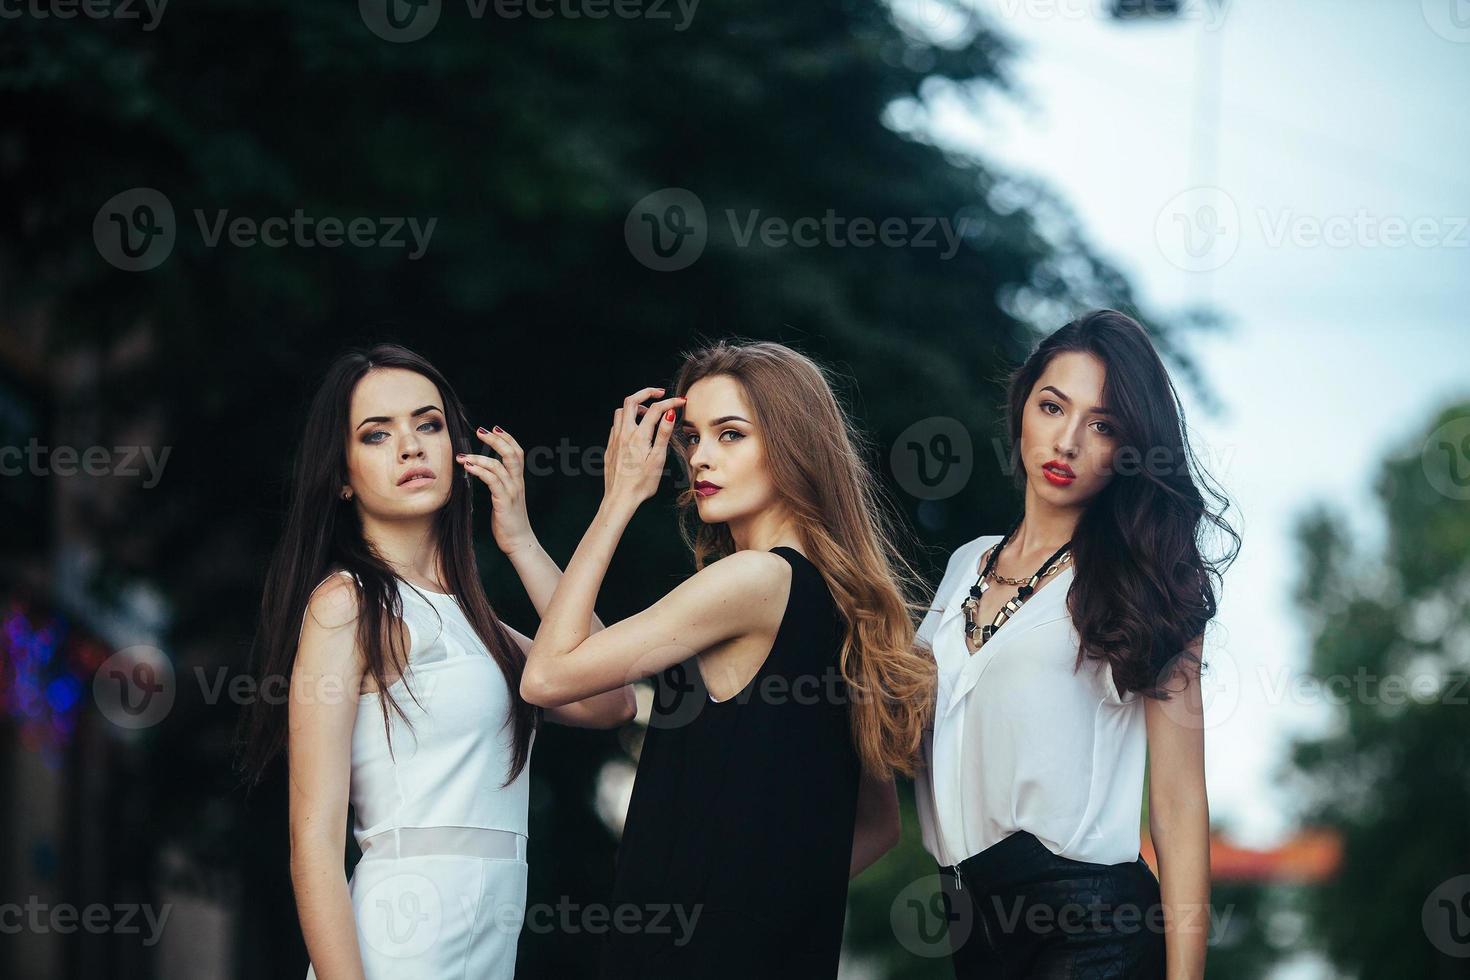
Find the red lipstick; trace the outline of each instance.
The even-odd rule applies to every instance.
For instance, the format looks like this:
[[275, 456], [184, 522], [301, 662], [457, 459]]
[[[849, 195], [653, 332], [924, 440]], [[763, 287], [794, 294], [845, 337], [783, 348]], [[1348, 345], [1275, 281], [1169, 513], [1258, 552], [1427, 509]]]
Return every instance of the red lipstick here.
[[1046, 479], [1055, 486], [1064, 487], [1071, 485], [1075, 480], [1075, 474], [1069, 466], [1060, 460], [1052, 460], [1042, 465], [1042, 472]]

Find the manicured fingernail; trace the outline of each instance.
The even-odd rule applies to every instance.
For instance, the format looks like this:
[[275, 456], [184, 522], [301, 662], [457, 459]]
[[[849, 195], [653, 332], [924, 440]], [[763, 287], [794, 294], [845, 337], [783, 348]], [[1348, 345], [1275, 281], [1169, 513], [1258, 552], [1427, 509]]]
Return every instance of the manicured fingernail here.
[[462, 453], [458, 453], [455, 457], [457, 461], [462, 461], [466, 458], [466, 454]]
[[[488, 434], [487, 430], [482, 427], [478, 427], [476, 431], [480, 434]], [[498, 427], [497, 430], [498, 432]]]
[[675, 415], [674, 410], [670, 409], [665, 414], [665, 421], [671, 422], [674, 421]]
[[505, 431], [497, 425], [493, 427], [496, 433], [502, 433]]

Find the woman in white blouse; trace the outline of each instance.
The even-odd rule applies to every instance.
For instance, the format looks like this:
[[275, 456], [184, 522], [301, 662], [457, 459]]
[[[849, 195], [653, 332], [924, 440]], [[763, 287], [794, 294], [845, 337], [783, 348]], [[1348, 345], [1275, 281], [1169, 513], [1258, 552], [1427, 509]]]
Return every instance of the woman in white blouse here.
[[[935, 654], [939, 675], [933, 730], [926, 734], [916, 792], [923, 843], [943, 868], [954, 969], [958, 978], [1195, 977], [1203, 974], [1209, 910], [1209, 820], [1204, 778], [1200, 679], [1202, 631], [1214, 614], [1220, 572], [1238, 549], [1240, 539], [1219, 515], [1225, 498], [1211, 489], [1207, 505], [1184, 433], [1181, 408], [1166, 371], [1141, 325], [1118, 311], [1096, 310], [1048, 337], [1012, 378], [1008, 401], [1011, 459], [1024, 496], [1024, 513], [1009, 533], [983, 535], [956, 550], [917, 637]], [[1149, 826], [1161, 870], [1157, 878], [1139, 854], [1145, 761], [1149, 777]], [[1231, 541], [1228, 553], [1215, 562], [1202, 556], [1197, 542], [1209, 526]]]

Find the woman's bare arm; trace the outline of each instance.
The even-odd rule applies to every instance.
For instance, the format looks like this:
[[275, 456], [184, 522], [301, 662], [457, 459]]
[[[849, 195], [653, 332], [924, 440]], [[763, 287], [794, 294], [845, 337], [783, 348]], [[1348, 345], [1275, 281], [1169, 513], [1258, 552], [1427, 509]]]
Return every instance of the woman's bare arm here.
[[332, 576], [309, 600], [291, 680], [288, 707], [288, 739], [290, 870], [302, 931], [318, 980], [362, 980], [363, 971], [355, 921], [344, 870], [345, 842], [349, 800], [351, 739], [364, 667], [356, 643], [357, 596], [355, 586], [343, 576]]
[[[636, 714], [637, 704], [633, 685], [625, 685], [559, 706], [545, 709], [547, 719], [567, 726], [592, 728], [614, 728], [631, 721]], [[563, 574], [555, 562], [534, 539], [529, 545], [508, 554], [539, 615], [544, 616]], [[512, 628], [511, 633], [524, 652], [529, 651], [532, 640]], [[589, 617], [588, 629], [591, 636], [605, 628], [594, 612]]]
[[881, 779], [872, 776], [864, 768], [860, 781], [849, 875], [851, 880], [878, 860], [898, 843], [901, 832], [901, 820], [895, 782], [893, 778]]
[[552, 707], [628, 684], [701, 653], [725, 641], [762, 633], [774, 640], [790, 585], [790, 565], [778, 556], [764, 551], [739, 551], [704, 568], [647, 609], [591, 636], [586, 625], [616, 546], [638, 506], [658, 489], [673, 427], [674, 405], [683, 399], [671, 398], [654, 402], [641, 422], [636, 421], [642, 401], [664, 390], [646, 388], [629, 396], [614, 414], [605, 456], [603, 501], [563, 575], [528, 654], [520, 692], [531, 703]]
[[[633, 687], [631, 683], [554, 707], [544, 708], [546, 718], [556, 723], [571, 727], [594, 728], [615, 728], [632, 720], [636, 716], [637, 705]], [[533, 640], [507, 625], [507, 630], [524, 653], [529, 653]], [[599, 622], [594, 633], [603, 629]]]
[[[1210, 854], [1209, 817], [1204, 770], [1204, 725], [1198, 661], [1181, 668], [1164, 687], [1171, 695], [1170, 701], [1146, 698], [1145, 709], [1149, 758], [1149, 830], [1157, 855], [1165, 925], [1167, 977], [1171, 980], [1192, 980], [1203, 976], [1210, 919]], [[1196, 659], [1200, 656], [1202, 637], [1196, 637], [1189, 647]], [[1152, 922], [1152, 915], [1145, 913], [1144, 922]]]
[[[468, 473], [478, 476], [492, 492], [492, 533], [497, 545], [511, 562], [539, 616], [544, 616], [562, 576], [561, 569], [543, 548], [531, 528], [524, 494], [524, 453], [518, 442], [505, 430], [493, 431], [480, 428], [476, 436], [499, 455], [498, 459], [480, 454], [461, 454], [459, 460]], [[546, 710], [546, 720], [575, 727], [612, 728], [630, 721], [637, 712], [635, 693], [630, 684], [620, 688]], [[506, 626], [523, 651], [529, 649], [530, 639]], [[588, 632], [595, 633], [604, 628], [594, 612], [589, 615]]]
[[650, 607], [589, 637], [581, 626], [599, 588], [626, 517], [600, 511], [573, 558], [529, 651], [521, 685], [522, 696], [536, 705], [557, 706], [619, 687], [684, 661], [724, 641], [759, 633], [774, 641], [790, 586], [790, 564], [769, 552], [741, 551], [708, 565]]

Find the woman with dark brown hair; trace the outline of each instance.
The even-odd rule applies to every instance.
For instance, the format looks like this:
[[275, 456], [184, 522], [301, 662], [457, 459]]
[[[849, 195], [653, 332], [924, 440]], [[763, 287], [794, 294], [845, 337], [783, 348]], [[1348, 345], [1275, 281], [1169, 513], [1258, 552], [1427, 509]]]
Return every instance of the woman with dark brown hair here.
[[[1011, 380], [1008, 403], [1011, 460], [1024, 497], [1023, 513], [1008, 533], [980, 536], [957, 549], [918, 636], [938, 662], [938, 697], [915, 790], [924, 844], [944, 869], [951, 945], [957, 978], [1185, 978], [1202, 976], [1209, 919], [1209, 825], [1204, 773], [1200, 681], [1202, 632], [1215, 613], [1218, 575], [1240, 540], [1220, 516], [1225, 499], [1215, 491], [1212, 509], [1199, 489], [1178, 400], [1163, 364], [1140, 324], [1116, 310], [1099, 310], [1078, 318], [1044, 340]], [[1139, 853], [1145, 769], [1148, 777], [1150, 831], [1161, 867], [1157, 878]], [[1229, 556], [1213, 562], [1202, 555], [1202, 536], [1212, 527], [1233, 541]]]
[[[900, 833], [893, 772], [911, 772], [932, 690], [932, 663], [912, 646], [914, 620], [904, 590], [911, 576], [900, 562], [872, 480], [857, 450], [857, 437], [822, 371], [812, 360], [780, 344], [720, 344], [688, 355], [669, 398], [659, 387], [635, 392], [615, 413], [609, 435], [604, 503], [569, 564], [529, 654], [521, 690], [533, 704], [556, 705], [656, 674], [657, 692], [624, 830], [602, 969], [605, 978], [835, 977], [838, 965], [848, 880], [892, 847]], [[689, 534], [698, 571], [651, 607], [592, 636], [584, 626], [614, 550], [634, 510], [657, 490], [670, 443], [692, 483], [679, 500], [698, 528]]]
[[[287, 703], [259, 699], [246, 719], [246, 766], [254, 779], [284, 748], [289, 762], [291, 875], [313, 977], [323, 980], [390, 980], [402, 977], [466, 977], [511, 980], [525, 905], [529, 762], [542, 711], [519, 696], [527, 638], [498, 619], [481, 587], [472, 540], [472, 475], [491, 489], [491, 534], [516, 569], [538, 611], [545, 609], [561, 572], [536, 541], [525, 511], [521, 449], [507, 432], [478, 429], [475, 445], [460, 401], [443, 376], [422, 357], [392, 344], [337, 357], [312, 401], [296, 458], [288, 518], [264, 586], [256, 656], [266, 685], [290, 678]], [[614, 727], [633, 717], [632, 689], [615, 686], [592, 697], [571, 699], [544, 713], [548, 720], [584, 727]], [[364, 853], [348, 881], [343, 872], [350, 805], [355, 841]], [[580, 627], [593, 634], [602, 627], [588, 608]], [[499, 458], [469, 450], [491, 447]]]

